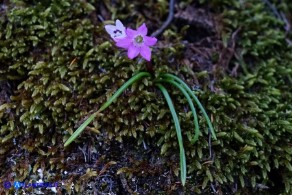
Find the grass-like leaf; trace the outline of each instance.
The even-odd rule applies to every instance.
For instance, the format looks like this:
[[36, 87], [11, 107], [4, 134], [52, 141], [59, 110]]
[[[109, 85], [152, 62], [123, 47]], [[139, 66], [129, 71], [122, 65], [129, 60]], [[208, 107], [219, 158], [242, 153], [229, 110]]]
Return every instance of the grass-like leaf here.
[[185, 150], [184, 150], [182, 137], [181, 130], [177, 114], [176, 113], [174, 106], [168, 92], [167, 91], [163, 85], [159, 83], [156, 83], [156, 85], [162, 92], [166, 100], [173, 118], [177, 135], [179, 145], [180, 153], [180, 161], [181, 177], [181, 181], [183, 186], [185, 185], [186, 179], [186, 163]]
[[71, 142], [73, 142], [80, 133], [86, 128], [88, 124], [92, 122], [92, 120], [96, 117], [97, 113], [97, 112], [93, 114], [77, 129], [72, 135], [71, 135], [69, 139], [65, 142], [64, 147], [68, 146]]
[[86, 128], [88, 124], [92, 122], [97, 115], [99, 113], [104, 110], [109, 106], [110, 106], [112, 102], [116, 99], [132, 84], [138, 80], [144, 77], [148, 77], [152, 75], [151, 74], [147, 72], [139, 72], [120, 87], [113, 96], [110, 97], [108, 101], [103, 104], [98, 111], [91, 115], [76, 131], [71, 135], [69, 139], [65, 142], [64, 147], [68, 146], [71, 142], [73, 142], [80, 133]]
[[199, 126], [197, 114], [194, 105], [190, 96], [187, 92], [182, 86], [182, 85], [172, 79], [162, 79], [157, 81], [161, 82], [165, 82], [169, 83], [174, 86], [176, 87], [183, 93], [187, 100], [191, 109], [194, 119], [195, 131], [195, 135], [193, 139], [191, 139], [191, 143], [195, 143], [198, 139], [199, 135]]
[[171, 79], [172, 79], [176, 81], [182, 85], [189, 94], [194, 100], [198, 106], [199, 108], [202, 112], [207, 122], [209, 128], [211, 132], [213, 138], [217, 140], [215, 132], [209, 117], [204, 108], [198, 99], [193, 92], [186, 83], [176, 76], [171, 74], [161, 74], [162, 78]]
[[108, 101], [101, 106], [99, 110], [100, 112], [104, 110], [116, 99], [117, 99], [117, 97], [121, 95], [122, 92], [126, 90], [129, 86], [138, 80], [139, 80], [144, 77], [150, 77], [151, 75], [150, 73], [146, 72], [139, 72], [120, 87], [112, 97], [110, 97]]

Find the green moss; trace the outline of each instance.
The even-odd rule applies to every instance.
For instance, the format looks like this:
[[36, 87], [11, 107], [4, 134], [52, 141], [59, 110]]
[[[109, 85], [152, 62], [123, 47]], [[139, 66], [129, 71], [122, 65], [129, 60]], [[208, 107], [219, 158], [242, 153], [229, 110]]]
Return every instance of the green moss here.
[[[15, 173], [14, 180], [27, 180], [40, 168], [60, 173], [65, 170], [74, 170], [67, 159], [85, 142], [97, 146], [100, 139], [110, 149], [112, 140], [123, 142], [134, 137], [138, 144], [146, 142], [156, 149], [155, 143], [161, 150], [161, 158], [165, 160], [164, 164], [175, 174], [180, 173], [177, 169], [178, 149], [175, 131], [169, 111], [161, 93], [157, 90], [150, 79], [146, 78], [135, 84], [104, 112], [103, 117], [97, 118], [89, 129], [78, 138], [75, 146], [64, 151], [63, 143], [84, 120], [101, 106], [123, 83], [140, 70], [149, 70], [149, 63], [127, 60], [124, 52], [117, 49], [104, 31], [102, 23], [98, 20], [97, 15], [123, 19], [128, 26], [136, 26], [145, 21], [149, 27], [149, 31], [153, 31], [161, 25], [161, 19], [167, 15], [167, 1], [162, 1], [145, 3], [141, 2], [128, 3], [121, 1], [112, 5], [106, 0], [103, 5], [107, 9], [107, 13], [101, 13], [101, 5], [92, 1], [68, 1], [12, 1], [7, 5], [5, 13], [0, 18], [0, 46], [1, 82], [9, 83], [13, 91], [10, 98], [1, 98], [0, 112], [1, 130], [1, 162], [6, 162], [4, 157], [16, 155], [14, 165], [1, 163], [1, 182], [7, 179], [9, 173]], [[210, 147], [208, 141], [208, 131], [201, 113], [198, 114], [202, 135], [196, 144], [191, 144], [188, 135], [193, 133], [193, 121], [184, 98], [175, 88], [171, 88], [171, 95], [181, 121], [190, 179], [186, 184], [185, 192], [207, 193], [211, 192], [211, 183], [226, 192], [235, 182], [238, 186], [238, 193], [258, 189], [259, 185], [267, 185], [278, 193], [291, 194], [291, 153], [292, 96], [291, 85], [292, 81], [291, 48], [287, 45], [283, 22], [279, 21], [262, 1], [218, 1], [214, 0], [207, 5], [216, 13], [222, 11], [222, 46], [229, 47], [233, 31], [240, 29], [236, 42], [235, 56], [229, 65], [230, 70], [239, 64], [238, 77], [231, 77], [229, 69], [213, 68], [220, 58], [209, 59], [212, 67], [205, 69], [192, 68], [195, 63], [186, 63], [185, 56], [184, 32], [173, 25], [160, 37], [160, 46], [153, 50], [152, 66], [154, 77], [163, 72], [175, 73], [192, 86], [199, 83], [202, 89], [195, 92], [211, 116], [218, 138]], [[127, 177], [144, 177], [136, 173], [131, 174], [131, 170], [142, 170], [141, 159], [136, 163], [119, 161], [114, 170], [127, 166]], [[95, 177], [100, 170], [95, 167], [82, 173], [84, 181], [77, 181], [75, 191], [82, 191], [86, 182]], [[165, 192], [172, 193], [179, 188], [174, 183], [178, 178], [171, 184], [158, 188]], [[279, 9], [287, 12], [292, 9], [288, 2], [274, 5]], [[46, 174], [47, 179], [51, 181], [61, 180], [62, 174]], [[274, 177], [275, 173], [284, 181], [279, 185]], [[156, 6], [151, 16], [144, 10]], [[105, 154], [106, 158], [105, 163], [112, 160], [110, 154]], [[70, 177], [63, 179], [68, 181], [67, 190], [69, 191]], [[213, 57], [221, 54], [214, 52]], [[29, 156], [21, 157], [25, 152]]]

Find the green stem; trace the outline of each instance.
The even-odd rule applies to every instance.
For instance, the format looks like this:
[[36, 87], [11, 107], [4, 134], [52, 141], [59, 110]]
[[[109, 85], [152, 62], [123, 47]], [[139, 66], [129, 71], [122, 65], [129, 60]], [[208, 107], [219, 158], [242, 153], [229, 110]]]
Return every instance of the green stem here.
[[109, 106], [110, 106], [112, 102], [116, 99], [132, 84], [142, 78], [151, 76], [151, 74], [147, 72], [139, 72], [120, 87], [113, 96], [110, 97], [108, 101], [103, 104], [98, 111], [91, 115], [76, 131], [71, 135], [69, 139], [65, 142], [64, 147], [68, 146], [71, 142], [73, 142], [76, 138], [88, 125], [88, 124], [92, 122], [97, 115], [99, 113], [104, 110]]
[[192, 111], [194, 119], [195, 131], [195, 135], [193, 139], [191, 139], [191, 143], [195, 143], [198, 139], [199, 135], [199, 126], [198, 119], [197, 115], [196, 110], [190, 96], [189, 95], [183, 87], [177, 82], [171, 79], [160, 79], [162, 80], [158, 80], [158, 82], [162, 81], [163, 82], [167, 82], [175, 86], [176, 87], [183, 93], [187, 100]]
[[204, 108], [198, 99], [194, 94], [187, 84], [179, 78], [178, 77], [171, 74], [163, 74], [160, 76], [164, 77], [168, 79], [172, 79], [180, 83], [187, 91], [195, 101], [202, 112], [207, 122], [209, 128], [213, 137], [216, 141], [216, 138], [217, 140], [215, 132], [210, 119]]
[[164, 86], [159, 83], [156, 83], [156, 85], [162, 92], [166, 100], [173, 118], [177, 135], [178, 143], [179, 143], [180, 155], [180, 160], [181, 178], [182, 184], [184, 187], [186, 180], [186, 160], [182, 137], [181, 130], [179, 122], [178, 117], [177, 115], [171, 99], [168, 92], [167, 91]]

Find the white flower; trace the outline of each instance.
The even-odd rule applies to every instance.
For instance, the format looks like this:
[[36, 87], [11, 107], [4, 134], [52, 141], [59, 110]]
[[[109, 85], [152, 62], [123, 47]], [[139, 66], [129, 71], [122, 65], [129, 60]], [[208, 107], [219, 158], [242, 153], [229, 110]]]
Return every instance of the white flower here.
[[119, 39], [127, 37], [126, 36], [126, 29], [120, 20], [117, 19], [115, 25], [105, 25], [105, 28], [107, 32], [115, 41]]

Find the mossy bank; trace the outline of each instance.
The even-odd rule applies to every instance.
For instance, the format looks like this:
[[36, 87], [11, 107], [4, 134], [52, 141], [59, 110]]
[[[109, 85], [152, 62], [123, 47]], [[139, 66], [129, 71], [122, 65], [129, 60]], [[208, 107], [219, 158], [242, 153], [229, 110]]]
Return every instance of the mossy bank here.
[[[60, 1], [5, 1], [0, 4], [0, 120], [1, 124], [0, 141], [0, 182], [9, 181], [33, 182], [41, 179], [50, 182], [60, 182], [62, 186], [55, 189], [61, 193], [96, 192], [100, 193], [147, 194], [199, 193], [256, 194], [291, 194], [292, 190], [292, 145], [291, 141], [292, 125], [292, 66], [291, 31], [288, 27], [292, 5], [288, 0], [278, 4], [272, 1], [251, 0], [237, 1], [177, 1], [173, 22], [158, 38], [158, 46], [152, 50], [153, 57], [150, 64], [140, 60], [129, 60], [123, 51], [117, 49], [105, 31], [103, 20], [121, 19], [126, 25], [135, 28], [145, 21], [151, 33], [159, 28], [168, 15], [168, 1], [72, 1]], [[191, 144], [188, 135], [193, 134], [193, 123], [189, 108], [185, 107], [187, 101], [175, 88], [171, 88], [171, 95], [181, 121], [188, 168], [188, 179], [184, 189], [179, 182], [179, 154], [175, 131], [171, 116], [163, 96], [153, 84], [153, 80], [146, 78], [135, 84], [87, 128], [70, 147], [64, 149], [63, 144], [85, 119], [99, 108], [120, 86], [137, 72], [150, 70], [154, 77], [163, 72], [174, 73], [188, 83], [202, 102], [212, 120], [218, 139], [211, 141], [204, 117], [199, 112], [199, 121], [202, 132], [198, 142]], [[14, 191], [13, 187], [6, 189], [1, 185], [1, 192], [8, 194]], [[53, 192], [49, 189], [39, 189], [27, 188], [28, 193], [37, 190]], [[39, 168], [43, 173], [43, 177], [38, 173]]]

